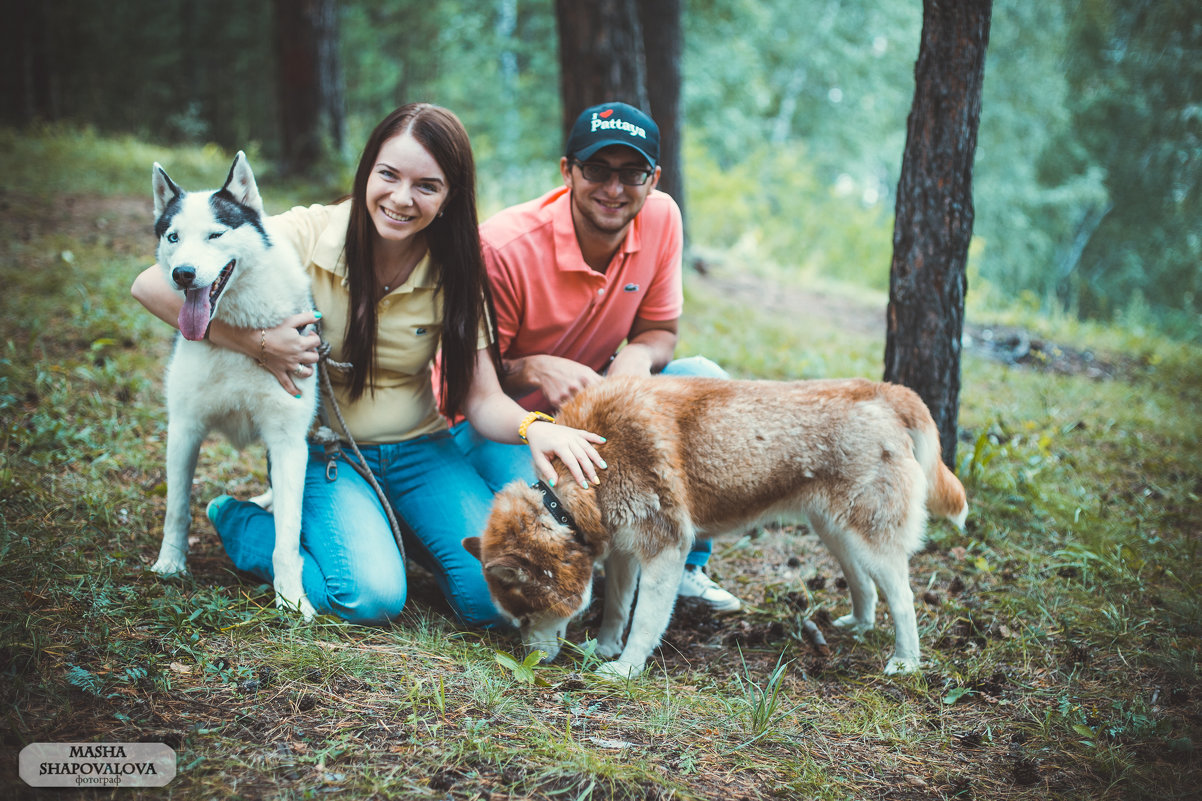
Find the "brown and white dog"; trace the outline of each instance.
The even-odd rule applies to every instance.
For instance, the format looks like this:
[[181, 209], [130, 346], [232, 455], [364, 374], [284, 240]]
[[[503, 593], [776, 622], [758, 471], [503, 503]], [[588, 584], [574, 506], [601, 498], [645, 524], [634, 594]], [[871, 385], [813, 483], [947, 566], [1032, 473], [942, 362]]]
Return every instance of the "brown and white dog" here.
[[[658, 377], [644, 379], [610, 378], [578, 393], [561, 411], [557, 421], [606, 436], [599, 450], [608, 465], [599, 484], [584, 490], [562, 470], [555, 491], [512, 482], [497, 495], [484, 536], [465, 539], [463, 545], [481, 561], [495, 604], [520, 627], [525, 647], [556, 656], [568, 622], [590, 604], [594, 564], [604, 564], [605, 596], [597, 651], [611, 660], [600, 671], [625, 677], [637, 675], [659, 642], [671, 617], [681, 573], [695, 537], [743, 531], [763, 519], [805, 519], [841, 564], [851, 595], [852, 611], [834, 624], [856, 634], [874, 627], [878, 586], [886, 598], [895, 626], [895, 647], [885, 673], [911, 672], [919, 668], [920, 650], [907, 558], [922, 546], [928, 512], [963, 526], [968, 511], [963, 486], [941, 461], [939, 434], [926, 406], [914, 392], [902, 386], [859, 379], [784, 382]], [[638, 598], [626, 644], [621, 644], [637, 586]]]

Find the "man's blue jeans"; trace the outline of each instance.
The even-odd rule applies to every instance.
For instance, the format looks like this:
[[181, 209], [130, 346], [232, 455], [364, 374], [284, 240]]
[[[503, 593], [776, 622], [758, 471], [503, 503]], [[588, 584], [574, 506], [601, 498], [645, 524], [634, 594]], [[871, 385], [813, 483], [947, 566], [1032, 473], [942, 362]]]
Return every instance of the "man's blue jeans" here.
[[[469, 627], [509, 626], [493, 605], [480, 564], [462, 545], [463, 538], [482, 534], [494, 494], [463, 456], [446, 432], [392, 444], [360, 446], [362, 453], [396, 513], [413, 532], [403, 540], [408, 557], [430, 570], [460, 621]], [[407, 600], [406, 570], [384, 511], [372, 487], [345, 461], [356, 457], [346, 450], [339, 458], [336, 480], [328, 481], [323, 447], [310, 445], [300, 533], [304, 592], [319, 613], [333, 614], [353, 623], [383, 623], [398, 617]], [[231, 501], [221, 506], [214, 525], [236, 567], [270, 582], [275, 528], [271, 514], [248, 502]]]
[[[508, 483], [518, 479], [528, 484], [536, 480], [528, 446], [503, 444], [486, 439], [465, 420], [451, 428], [453, 439], [460, 450], [494, 493]], [[717, 364], [701, 355], [675, 360], [669, 363], [659, 375], [669, 375], [718, 378], [729, 378], [729, 374]], [[701, 567], [707, 563], [712, 553], [712, 541], [708, 539], [697, 539], [685, 563]]]

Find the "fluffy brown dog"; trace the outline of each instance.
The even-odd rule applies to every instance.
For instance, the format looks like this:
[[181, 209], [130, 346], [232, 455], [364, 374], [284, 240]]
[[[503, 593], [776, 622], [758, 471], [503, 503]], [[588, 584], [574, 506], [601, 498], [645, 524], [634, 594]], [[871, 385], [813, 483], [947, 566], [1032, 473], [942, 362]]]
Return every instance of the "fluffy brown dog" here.
[[[584, 490], [562, 471], [555, 491], [512, 483], [497, 495], [483, 538], [467, 538], [463, 545], [480, 559], [496, 605], [520, 626], [524, 644], [556, 656], [568, 622], [589, 606], [594, 564], [604, 564], [606, 587], [598, 651], [612, 660], [600, 670], [619, 676], [636, 676], [658, 644], [671, 616], [681, 573], [695, 537], [743, 531], [761, 519], [804, 518], [839, 561], [850, 589], [853, 610], [834, 624], [857, 634], [873, 627], [879, 585], [895, 623], [895, 647], [885, 673], [916, 671], [921, 660], [907, 557], [921, 547], [928, 511], [962, 526], [968, 510], [963, 485], [941, 462], [939, 435], [928, 410], [916, 393], [901, 386], [858, 379], [787, 382], [657, 377], [645, 379], [609, 378], [581, 392], [560, 411], [559, 422], [606, 436], [599, 450], [609, 466], [598, 485]], [[624, 649], [621, 642], [637, 586], [638, 599]]]

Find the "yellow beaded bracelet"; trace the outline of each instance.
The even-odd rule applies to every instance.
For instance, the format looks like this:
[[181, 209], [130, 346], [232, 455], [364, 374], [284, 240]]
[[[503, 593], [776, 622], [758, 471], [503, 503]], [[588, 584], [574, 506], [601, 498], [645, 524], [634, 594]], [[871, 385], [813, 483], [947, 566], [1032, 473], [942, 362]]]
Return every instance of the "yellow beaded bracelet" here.
[[528, 429], [531, 424], [539, 420], [544, 420], [551, 423], [555, 423], [554, 418], [542, 412], [534, 411], [525, 416], [519, 426], [518, 431], [519, 436], [523, 443], [528, 443], [526, 434]]

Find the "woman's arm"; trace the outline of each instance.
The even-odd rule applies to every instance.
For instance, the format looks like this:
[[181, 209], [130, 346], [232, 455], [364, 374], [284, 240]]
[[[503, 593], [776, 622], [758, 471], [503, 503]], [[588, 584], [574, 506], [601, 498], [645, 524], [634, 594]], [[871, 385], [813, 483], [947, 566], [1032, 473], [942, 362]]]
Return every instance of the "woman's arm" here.
[[[594, 447], [594, 443], [605, 442], [604, 436], [540, 420], [528, 425], [526, 435], [537, 473], [553, 484], [556, 474], [548, 457], [555, 456], [562, 461], [576, 481], [586, 488], [588, 481], [599, 482], [596, 467], [606, 468], [606, 464]], [[518, 429], [529, 413], [503, 392], [487, 349], [480, 349], [477, 354], [472, 383], [465, 403], [464, 414], [476, 430], [489, 439], [502, 443], [517, 444], [521, 442]]]
[[[236, 327], [219, 320], [212, 320], [206, 337], [211, 343], [243, 354], [254, 359], [273, 374], [284, 389], [293, 395], [300, 395], [293, 381], [293, 377], [307, 377], [318, 359], [317, 349], [321, 339], [316, 333], [302, 334], [298, 330], [320, 319], [320, 313], [309, 311], [292, 315], [275, 328], [259, 329]], [[132, 296], [157, 317], [178, 330], [178, 318], [184, 300], [168, 283], [159, 266], [153, 265], [136, 277], [131, 289]]]

